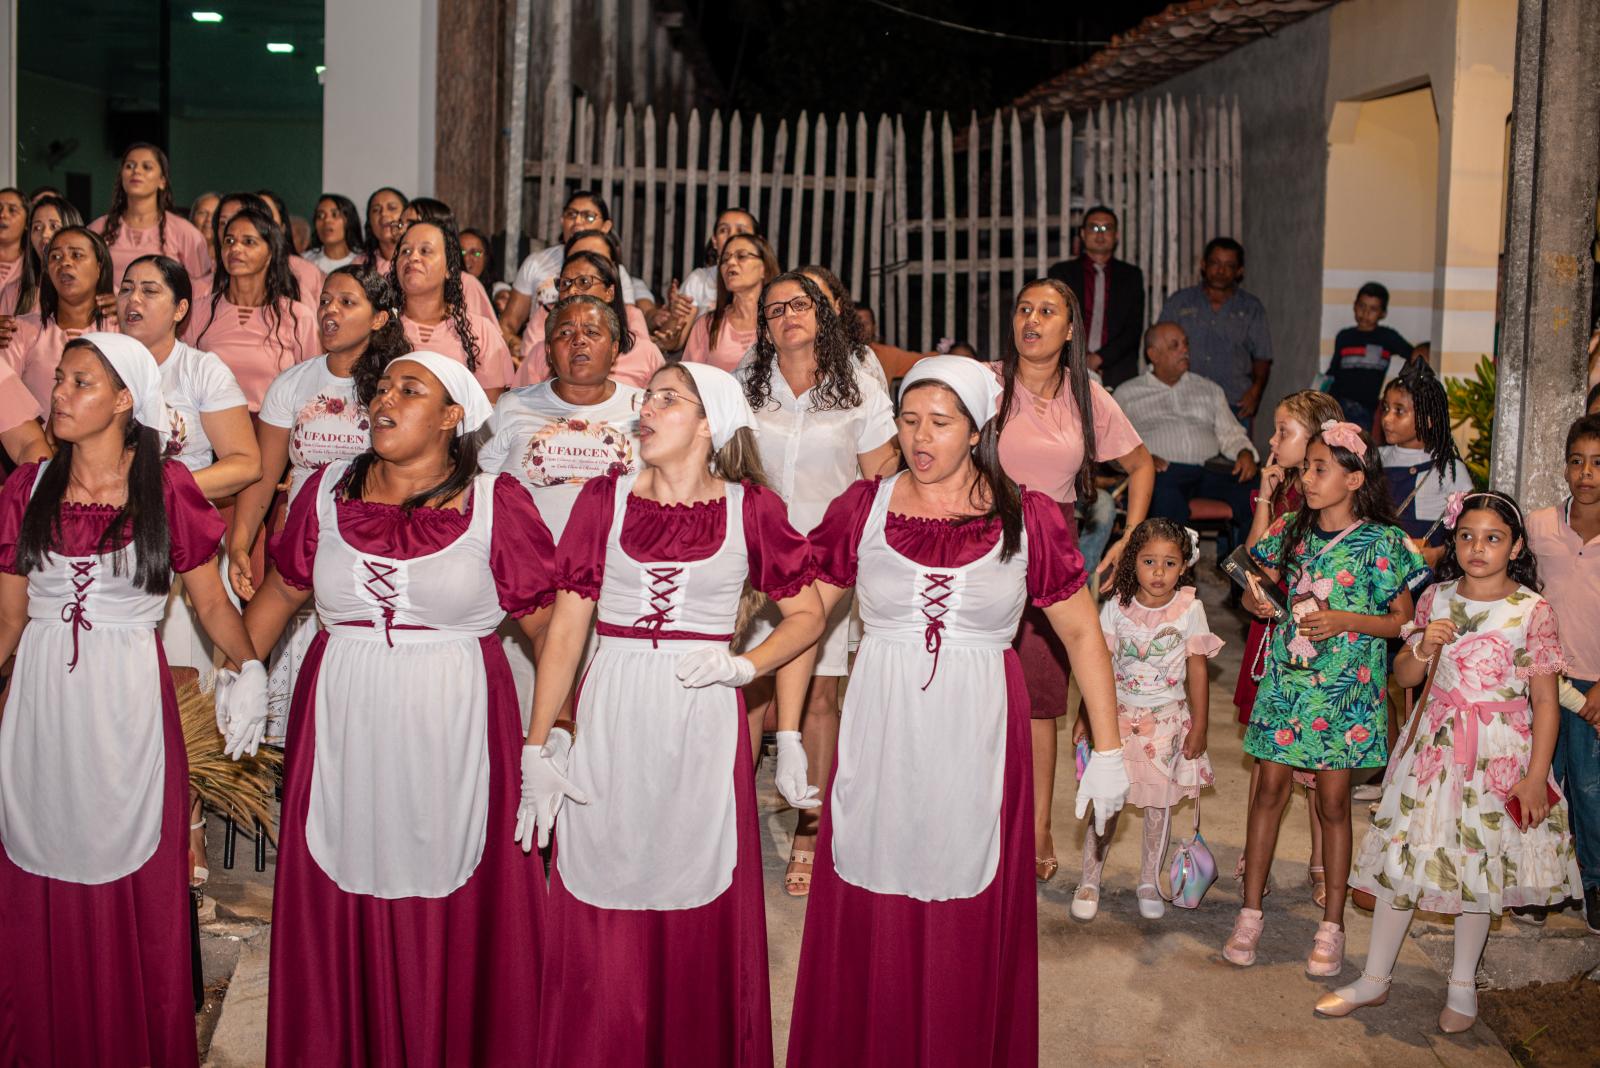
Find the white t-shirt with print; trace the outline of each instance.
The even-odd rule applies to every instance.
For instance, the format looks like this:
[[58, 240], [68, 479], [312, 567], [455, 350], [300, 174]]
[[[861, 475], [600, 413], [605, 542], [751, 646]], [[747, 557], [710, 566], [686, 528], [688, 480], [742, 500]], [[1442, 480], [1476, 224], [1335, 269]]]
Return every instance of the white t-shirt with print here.
[[169, 436], [165, 458], [178, 460], [192, 472], [208, 467], [214, 462], [213, 447], [203, 427], [202, 415], [247, 405], [247, 400], [233, 373], [218, 356], [177, 341], [160, 368], [163, 397], [169, 409]]
[[639, 469], [636, 404], [642, 390], [617, 382], [613, 394], [601, 404], [582, 406], [569, 404], [554, 393], [555, 380], [507, 391], [499, 399], [490, 423], [494, 435], [479, 456], [484, 472], [511, 474], [528, 487], [551, 534], [559, 541], [575, 501], [587, 480], [610, 472], [635, 474]]
[[288, 456], [291, 464], [290, 500], [313, 471], [333, 461], [352, 459], [368, 449], [370, 442], [370, 427], [366, 410], [357, 402], [354, 378], [334, 375], [329, 369], [326, 354], [292, 366], [280, 373], [267, 390], [260, 411], [260, 421], [290, 431]]
[[[536, 300], [538, 288], [545, 280], [556, 278], [561, 273], [566, 253], [563, 245], [554, 245], [529, 255], [522, 261], [512, 286], [517, 292]], [[644, 283], [632, 277], [626, 267], [619, 265], [617, 267], [625, 304], [635, 304], [641, 299], [654, 301], [654, 294]]]

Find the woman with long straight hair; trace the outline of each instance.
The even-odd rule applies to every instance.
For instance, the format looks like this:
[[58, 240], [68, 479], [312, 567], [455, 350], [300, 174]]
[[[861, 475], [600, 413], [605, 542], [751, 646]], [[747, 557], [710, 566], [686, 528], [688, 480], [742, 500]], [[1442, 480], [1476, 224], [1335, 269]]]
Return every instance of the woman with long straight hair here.
[[266, 214], [283, 232], [288, 254], [287, 263], [295, 284], [293, 299], [309, 308], [314, 308], [324, 279], [324, 273], [318, 266], [296, 252], [286, 206], [280, 197], [268, 189], [256, 193], [246, 192], [229, 193], [219, 201], [213, 224], [219, 249], [223, 248], [223, 235], [233, 217], [245, 207], [254, 208]]
[[758, 339], [761, 293], [781, 272], [775, 253], [765, 239], [753, 235], [737, 234], [724, 243], [719, 265], [716, 309], [698, 317], [689, 332], [681, 358], [686, 362], [705, 363], [732, 372]]
[[[43, 277], [46, 251], [51, 240], [58, 231], [66, 227], [83, 225], [83, 218], [75, 206], [58, 196], [46, 195], [33, 200], [28, 217], [27, 238], [21, 271], [17, 280], [18, 290], [14, 314], [19, 315], [37, 308], [40, 283]], [[0, 345], [5, 345], [16, 322], [0, 316]]]
[[[749, 409], [732, 375], [704, 365], [675, 365], [656, 372], [639, 413], [642, 469], [637, 476], [599, 476], [588, 481], [575, 503], [557, 553], [557, 604], [538, 668], [516, 831], [525, 851], [557, 831], [552, 869], [539, 1064], [545, 1068], [654, 1064], [770, 1066], [772, 1053], [765, 923], [753, 766], [739, 687], [784, 665], [817, 639], [822, 623], [807, 543], [788, 523], [782, 501], [763, 485]], [[738, 657], [729, 648], [746, 584], [776, 601], [785, 620], [763, 644]], [[597, 616], [600, 645], [578, 695], [576, 740], [555, 721], [573, 687], [590, 620]], [[791, 684], [779, 711], [784, 727], [798, 728], [799, 698]], [[803, 790], [786, 790], [792, 802], [812, 803]]]
[[375, 273], [386, 275], [390, 273], [399, 239], [405, 227], [402, 215], [409, 201], [405, 194], [392, 187], [380, 187], [369, 196], [366, 205], [366, 225], [365, 256], [367, 264]]
[[[578, 248], [569, 254], [556, 283], [559, 300], [581, 295], [595, 297], [610, 306], [618, 321], [617, 354], [609, 375], [618, 382], [642, 389], [665, 362], [665, 358], [650, 336], [644, 315], [636, 306], [624, 302], [615, 263], [599, 251]], [[543, 382], [551, 376], [545, 339], [549, 314], [544, 306], [539, 305], [523, 334], [522, 358], [513, 385], [519, 387]]]
[[325, 274], [350, 264], [360, 255], [362, 246], [361, 216], [355, 205], [348, 197], [333, 193], [324, 193], [317, 201], [312, 219], [314, 242], [302, 256]]
[[15, 187], [0, 188], [0, 316], [9, 317], [15, 313], [22, 288], [28, 250], [27, 243], [30, 215], [29, 203], [24, 193]]
[[[848, 331], [815, 281], [799, 271], [776, 277], [762, 292], [754, 355], [737, 373], [755, 419], [755, 435], [767, 484], [785, 501], [789, 522], [806, 535], [821, 521], [831, 502], [859, 479], [889, 476], [899, 467], [894, 412], [889, 398], [876, 381], [860, 370]], [[849, 671], [850, 598], [847, 594], [831, 611], [816, 655], [799, 728], [814, 787], [826, 787], [839, 733], [840, 681]], [[818, 813], [803, 809], [798, 812], [784, 888], [793, 897], [809, 892]], [[771, 605], [762, 607], [744, 641], [753, 648], [770, 635], [781, 619]], [[770, 691], [749, 694], [751, 740], [758, 743]]]
[[[1088, 377], [1082, 310], [1069, 286], [1055, 279], [1036, 279], [1019, 291], [1013, 310], [1010, 350], [1001, 362], [991, 365], [1001, 382], [999, 458], [1009, 478], [1056, 501], [1064, 519], [1075, 532], [1074, 508], [1077, 497], [1092, 498], [1096, 462], [1116, 462], [1128, 476], [1127, 529], [1132, 531], [1147, 515], [1154, 484], [1154, 461], [1111, 394]], [[1069, 658], [1043, 613], [1033, 608], [1024, 613], [1016, 641], [1031, 701], [1034, 772], [1036, 875], [1047, 882], [1058, 868], [1050, 822], [1058, 751], [1057, 719], [1067, 713]], [[1095, 574], [1107, 574], [1101, 589], [1107, 589], [1126, 538], [1107, 547]], [[1094, 744], [1110, 745], [1104, 737]]]
[[5, 349], [5, 357], [44, 412], [49, 410], [55, 372], [67, 342], [87, 331], [114, 332], [118, 329], [111, 255], [100, 235], [83, 226], [58, 229], [47, 248], [36, 309], [15, 317], [13, 331]]
[[278, 374], [318, 352], [313, 312], [298, 300], [299, 289], [290, 268], [291, 255], [284, 232], [264, 210], [250, 205], [239, 209], [222, 221], [231, 196], [219, 208], [221, 258], [209, 297], [189, 317], [185, 338], [192, 346], [216, 353], [235, 375], [252, 412], [258, 411], [268, 386]]
[[555, 548], [528, 493], [511, 477], [480, 473], [478, 457], [491, 405], [462, 364], [437, 353], [411, 351], [384, 367], [371, 403], [372, 448], [352, 461], [332, 463], [306, 480], [274, 545], [274, 567], [245, 611], [250, 637], [265, 652], [311, 597], [323, 627], [304, 660], [290, 722], [274, 900], [267, 1064], [526, 1064], [541, 1029], [561, 1025], [539, 1002], [544, 895], [538, 869], [519, 854], [503, 821], [514, 808], [521, 735], [515, 688], [495, 631], [508, 613], [533, 637], [543, 629], [553, 592], [547, 568]]
[[[937, 356], [917, 363], [903, 379], [898, 437], [908, 470], [887, 480], [857, 482], [835, 501], [812, 536], [823, 604], [830, 608], [856, 587], [865, 631], [846, 696], [837, 761], [825, 796], [815, 878], [807, 909], [788, 1050], [790, 1068], [843, 1065], [1023, 1068], [1038, 1063], [1037, 897], [1030, 867], [1032, 796], [1028, 697], [1019, 656], [1010, 646], [1025, 604], [1039, 608], [1071, 657], [1099, 743], [1077, 791], [1079, 816], [1092, 804], [1097, 829], [1119, 810], [1129, 789], [1118, 733], [1111, 662], [1073, 533], [1050, 497], [1017, 487], [999, 461], [998, 386], [986, 367], [965, 357]], [[778, 784], [804, 772], [803, 757], [787, 767], [785, 739], [780, 733]]]
[[415, 222], [408, 224], [398, 244], [388, 280], [402, 297], [401, 325], [414, 348], [439, 352], [461, 362], [472, 372], [493, 403], [515, 378], [515, 366], [497, 322], [471, 312], [465, 303], [462, 250], [453, 224]]
[[131, 260], [150, 253], [165, 255], [180, 261], [193, 279], [208, 276], [213, 265], [203, 234], [175, 209], [168, 158], [158, 146], [143, 142], [135, 142], [123, 152], [110, 210], [89, 225], [104, 237], [112, 256], [114, 277], [120, 278]]
[[180, 576], [208, 633], [238, 673], [217, 697], [230, 755], [253, 754], [265, 708], [264, 677], [237, 612], [226, 597], [214, 560], [224, 525], [181, 462], [163, 461], [165, 420], [159, 369], [144, 345], [129, 337], [91, 332], [69, 342], [57, 373], [52, 422], [60, 451], [49, 463], [19, 468], [0, 492], [0, 656], [17, 655], [0, 727], [0, 942], [9, 998], [0, 1000], [0, 1037], [10, 1036], [9, 1064], [195, 1065], [197, 1058], [189, 961], [191, 949], [187, 903], [188, 771], [176, 696], [157, 629], [174, 578]]

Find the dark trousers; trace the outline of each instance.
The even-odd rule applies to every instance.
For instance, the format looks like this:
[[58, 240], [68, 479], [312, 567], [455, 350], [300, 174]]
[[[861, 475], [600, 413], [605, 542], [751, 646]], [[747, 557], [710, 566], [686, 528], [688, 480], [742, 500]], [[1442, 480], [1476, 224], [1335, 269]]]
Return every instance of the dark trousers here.
[[1250, 487], [1229, 474], [1216, 472], [1199, 465], [1172, 462], [1165, 471], [1157, 472], [1150, 508], [1150, 515], [1164, 517], [1187, 525], [1190, 519], [1189, 501], [1197, 496], [1226, 502], [1232, 510], [1233, 521], [1228, 532], [1228, 547], [1241, 544], [1250, 520]]

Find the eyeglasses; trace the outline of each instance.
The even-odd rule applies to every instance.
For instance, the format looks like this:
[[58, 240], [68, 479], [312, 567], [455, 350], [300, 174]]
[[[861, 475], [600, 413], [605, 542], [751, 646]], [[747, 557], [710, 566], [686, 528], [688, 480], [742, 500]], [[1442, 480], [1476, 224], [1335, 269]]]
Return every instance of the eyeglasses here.
[[649, 405], [659, 410], [667, 409], [680, 402], [694, 404], [703, 408], [703, 404], [671, 389], [652, 390], [646, 389], [634, 397], [632, 405], [635, 411], [641, 410], [644, 406]]
[[719, 265], [727, 265], [733, 262], [739, 262], [741, 263], [760, 258], [758, 254], [749, 250], [739, 250], [734, 252], [726, 254], [719, 260]]
[[766, 305], [763, 309], [763, 315], [768, 320], [778, 320], [784, 318], [787, 311], [791, 310], [797, 315], [803, 314], [813, 308], [813, 301], [808, 297], [802, 295], [789, 300]]
[[1100, 223], [1098, 224], [1088, 224], [1083, 228], [1090, 233], [1100, 234], [1114, 232], [1116, 228], [1111, 224]]
[[575, 288], [582, 292], [605, 284], [599, 277], [588, 275], [581, 275], [577, 277], [557, 279], [556, 287], [559, 292], [565, 292]]
[[600, 214], [595, 211], [581, 211], [573, 209], [568, 209], [562, 213], [562, 219], [567, 222], [580, 222], [592, 224], [600, 220]]

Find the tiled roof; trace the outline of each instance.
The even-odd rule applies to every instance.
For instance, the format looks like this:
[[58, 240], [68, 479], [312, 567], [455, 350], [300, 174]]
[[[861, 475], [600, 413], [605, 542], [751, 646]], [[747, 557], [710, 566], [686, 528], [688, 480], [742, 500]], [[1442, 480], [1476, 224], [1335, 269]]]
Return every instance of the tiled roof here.
[[1184, 0], [1173, 4], [1112, 41], [1083, 64], [1041, 83], [1013, 102], [1019, 108], [1041, 107], [1050, 112], [1076, 110], [1127, 96], [1185, 72], [1332, 5], [1341, 0]]

